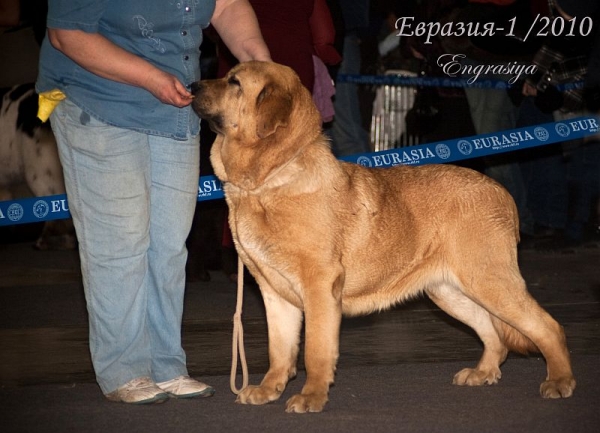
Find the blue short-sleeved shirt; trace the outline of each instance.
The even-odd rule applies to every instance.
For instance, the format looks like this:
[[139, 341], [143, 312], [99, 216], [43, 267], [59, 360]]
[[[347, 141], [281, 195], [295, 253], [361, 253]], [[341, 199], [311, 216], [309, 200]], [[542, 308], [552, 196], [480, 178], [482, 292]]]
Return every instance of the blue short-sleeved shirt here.
[[[215, 0], [50, 0], [47, 21], [48, 28], [75, 29], [91, 33], [96, 32], [104, 36], [122, 48], [147, 60], [159, 68], [176, 76], [185, 86], [200, 79], [199, 56], [203, 30], [209, 23], [215, 8]], [[99, 77], [79, 66], [51, 45], [46, 37], [41, 48], [38, 80], [36, 85], [38, 92], [59, 89], [65, 93], [69, 99], [92, 116], [108, 124], [151, 134], [181, 139], [185, 138], [189, 132], [195, 135], [199, 130], [199, 120], [189, 107], [179, 108], [162, 103], [146, 90]]]

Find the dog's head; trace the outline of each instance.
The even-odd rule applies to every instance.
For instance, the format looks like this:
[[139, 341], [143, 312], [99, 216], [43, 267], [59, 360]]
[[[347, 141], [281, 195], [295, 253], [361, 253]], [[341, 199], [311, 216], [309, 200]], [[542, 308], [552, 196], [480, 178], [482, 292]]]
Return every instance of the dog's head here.
[[235, 67], [222, 79], [201, 81], [194, 84], [193, 89], [195, 97], [192, 106], [197, 115], [206, 120], [215, 132], [222, 135], [231, 135], [237, 133], [247, 135], [245, 139], [249, 140], [265, 138], [276, 132], [278, 128], [288, 126], [294, 103], [294, 96], [306, 92], [295, 72], [290, 68], [276, 63], [251, 61], [239, 64]]
[[221, 180], [232, 182], [243, 188], [255, 188], [264, 182], [270, 172], [283, 165], [305, 145], [319, 136], [321, 132], [320, 116], [312, 100], [311, 94], [302, 84], [299, 78], [291, 68], [276, 63], [252, 61], [238, 64], [222, 79], [200, 81], [193, 86], [194, 98], [192, 106], [198, 116], [208, 121], [210, 128], [218, 134], [211, 153], [211, 159], [217, 175]]

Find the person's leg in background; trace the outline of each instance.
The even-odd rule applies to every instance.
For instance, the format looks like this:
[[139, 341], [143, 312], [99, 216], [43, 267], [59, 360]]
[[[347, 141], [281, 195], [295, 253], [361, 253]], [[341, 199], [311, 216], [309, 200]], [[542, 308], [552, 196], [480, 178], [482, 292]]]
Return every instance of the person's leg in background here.
[[[334, 104], [335, 116], [329, 132], [332, 139], [332, 150], [337, 157], [341, 156], [369, 152], [369, 134], [362, 126], [359, 98], [356, 84], [350, 83], [337, 83]], [[343, 59], [338, 74], [360, 74], [361, 63], [360, 40], [357, 31], [350, 31], [344, 38]]]
[[570, 157], [568, 174], [570, 203], [570, 217], [567, 224], [565, 232], [565, 238], [567, 243], [578, 244], [585, 240], [589, 223], [592, 222], [596, 201], [598, 200], [599, 190], [598, 180], [600, 169], [600, 142], [596, 141], [586, 141], [582, 140], [570, 151]]
[[[536, 237], [541, 238], [560, 235], [565, 228], [567, 220], [568, 202], [567, 179], [566, 165], [561, 144], [559, 143], [532, 148], [520, 163], [527, 192], [527, 205], [533, 216], [536, 227]], [[543, 113], [536, 106], [532, 97], [525, 97], [519, 107], [519, 116], [516, 127], [523, 127], [553, 122], [554, 118], [551, 113]]]
[[[585, 139], [569, 141], [562, 143], [566, 160], [568, 193], [568, 209], [567, 220], [563, 239], [548, 246], [550, 249], [573, 246], [585, 241], [588, 227], [593, 220], [600, 187], [599, 183], [600, 159], [600, 143], [596, 134]], [[588, 113], [582, 111], [565, 113], [560, 111], [555, 111], [554, 116], [556, 121], [565, 121]]]
[[[505, 90], [467, 87], [465, 92], [469, 105], [473, 124], [477, 134], [493, 133], [516, 128], [518, 109], [513, 104]], [[503, 156], [499, 158], [486, 158], [485, 174], [496, 180], [506, 188], [512, 196], [516, 203], [519, 215], [521, 232], [526, 234], [533, 235], [534, 227], [534, 220], [527, 206], [527, 196], [519, 162]]]

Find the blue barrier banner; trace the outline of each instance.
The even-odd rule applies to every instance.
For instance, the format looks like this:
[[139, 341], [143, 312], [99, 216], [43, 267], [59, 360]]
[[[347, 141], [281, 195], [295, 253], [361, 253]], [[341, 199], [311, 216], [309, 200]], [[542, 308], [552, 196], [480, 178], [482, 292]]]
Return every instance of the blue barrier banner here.
[[575, 118], [563, 121], [549, 123], [463, 138], [448, 140], [409, 147], [397, 148], [379, 152], [351, 155], [339, 159], [359, 164], [369, 167], [388, 167], [400, 164], [410, 165], [446, 163], [475, 158], [544, 145], [583, 138], [589, 135], [598, 133], [600, 121], [598, 117], [590, 116]]
[[473, 83], [468, 84], [468, 79], [447, 77], [415, 77], [391, 74], [387, 75], [369, 75], [347, 74], [338, 74], [336, 78], [337, 83], [346, 83], [363, 84], [380, 86], [384, 85], [395, 86], [420, 87], [450, 87], [463, 88], [468, 87], [505, 89], [509, 87], [507, 81], [501, 80], [482, 79]]
[[70, 213], [68, 209], [68, 204], [66, 194], [60, 194], [51, 196], [27, 198], [10, 201], [0, 201], [0, 226], [18, 224], [30, 223], [70, 218]]
[[[598, 133], [600, 120], [594, 116], [585, 116], [572, 119], [463, 138], [435, 142], [414, 146], [390, 149], [385, 151], [351, 155], [339, 159], [369, 167], [388, 167], [401, 164], [412, 165], [439, 163], [446, 163], [492, 155], [549, 144], [578, 139]], [[0, 201], [0, 226], [29, 223], [70, 218], [66, 194], [5, 201]], [[203, 176], [199, 178], [198, 201], [219, 199], [224, 197], [221, 181], [214, 176]]]
[[[5, 201], [0, 201], [0, 227], [3, 226], [22, 224], [71, 218], [66, 193], [52, 196], [29, 198]], [[221, 182], [216, 177], [212, 176], [203, 176], [199, 178], [198, 201], [221, 199], [224, 195]]]
[[[448, 77], [416, 77], [397, 75], [392, 74], [388, 75], [369, 75], [347, 74], [338, 74], [336, 79], [337, 83], [349, 83], [379, 86], [386, 85], [393, 86], [424, 87], [475, 88], [498, 89], [507, 89], [512, 86], [508, 81], [504, 80], [482, 78], [472, 82], [468, 79], [464, 78]], [[563, 91], [583, 88], [583, 82], [563, 83], [557, 86], [558, 90]]]
[[224, 197], [221, 181], [215, 176], [211, 175], [209, 176], [204, 176], [200, 177], [199, 184], [198, 197], [198, 201], [203, 201], [207, 200], [220, 199]]

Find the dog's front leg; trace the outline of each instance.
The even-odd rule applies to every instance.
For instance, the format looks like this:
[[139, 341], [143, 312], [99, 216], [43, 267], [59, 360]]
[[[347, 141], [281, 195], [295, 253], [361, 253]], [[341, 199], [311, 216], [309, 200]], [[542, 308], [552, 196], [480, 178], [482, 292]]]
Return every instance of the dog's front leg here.
[[271, 290], [261, 284], [261, 289], [266, 311], [268, 325], [269, 347], [269, 355], [270, 367], [260, 385], [256, 386], [250, 385], [241, 391], [236, 401], [243, 404], [261, 405], [278, 399], [283, 392], [290, 378], [296, 375], [296, 366], [299, 348], [299, 344], [302, 321], [302, 311], [285, 300]]
[[339, 334], [342, 315], [341, 308], [341, 283], [338, 281], [328, 288], [316, 284], [311, 290], [306, 292], [304, 301], [305, 305], [305, 364], [307, 375], [307, 380], [300, 394], [295, 395], [287, 401], [286, 411], [299, 413], [314, 412], [321, 412], [328, 400], [329, 386], [333, 384], [336, 366], [339, 354]]

